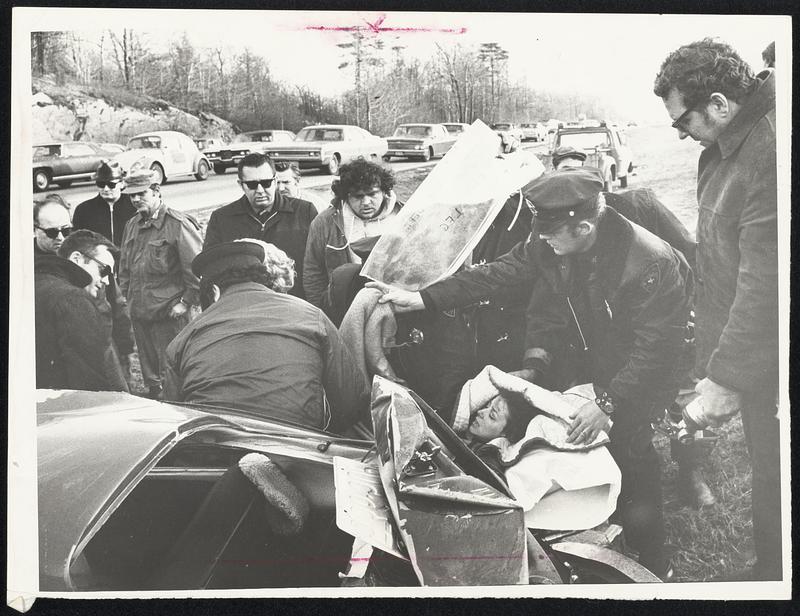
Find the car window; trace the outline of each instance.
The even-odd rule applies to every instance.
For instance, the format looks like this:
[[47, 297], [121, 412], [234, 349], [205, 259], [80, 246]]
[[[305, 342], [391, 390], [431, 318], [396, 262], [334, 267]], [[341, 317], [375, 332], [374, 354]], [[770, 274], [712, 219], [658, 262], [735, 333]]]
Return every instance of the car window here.
[[608, 148], [609, 144], [607, 132], [591, 132], [589, 133], [562, 133], [559, 137], [559, 145], [566, 145], [581, 149]]
[[63, 156], [90, 156], [95, 154], [93, 149], [87, 145], [83, 144], [64, 144], [62, 151]]
[[626, 143], [626, 136], [624, 132], [617, 132], [617, 137], [620, 143], [620, 144], [625, 145]]
[[128, 149], [159, 149], [161, 146], [161, 138], [154, 136], [145, 136], [141, 137], [135, 137], [128, 142]]
[[460, 125], [454, 125], [450, 124], [452, 125], [445, 125], [446, 130], [450, 133], [453, 134], [460, 134], [465, 129]]
[[498, 123], [492, 125], [492, 128], [496, 130], [509, 130], [511, 127], [511, 125], [507, 123]]
[[33, 156], [36, 157], [55, 156], [60, 154], [61, 150], [61, 145], [45, 145], [43, 146], [37, 146], [33, 148]]

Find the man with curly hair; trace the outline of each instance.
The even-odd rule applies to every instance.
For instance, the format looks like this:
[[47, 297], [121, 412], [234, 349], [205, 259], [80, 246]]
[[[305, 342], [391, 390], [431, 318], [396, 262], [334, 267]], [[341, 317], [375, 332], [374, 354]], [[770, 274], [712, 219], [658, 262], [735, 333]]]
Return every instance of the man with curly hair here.
[[192, 267], [214, 302], [176, 337], [168, 347], [165, 399], [238, 409], [266, 417], [289, 421], [309, 427], [341, 433], [368, 414], [369, 392], [366, 381], [330, 320], [318, 309], [287, 293], [295, 283], [294, 262], [279, 248], [258, 240], [244, 239], [216, 245], [206, 249], [195, 258]]
[[757, 561], [753, 571], [744, 573], [747, 579], [777, 580], [782, 578], [780, 466], [779, 453], [780, 432], [776, 404], [778, 392], [778, 311], [777, 189], [774, 71], [768, 69], [757, 75], [730, 46], [709, 38], [680, 47], [666, 58], [656, 78], [653, 92], [662, 99], [680, 139], [690, 137], [705, 147], [699, 157], [697, 194], [699, 207], [696, 265], [696, 376], [701, 379], [696, 389], [709, 423], [719, 424], [740, 412], [753, 469], [752, 495], [754, 540]]
[[395, 180], [391, 171], [378, 164], [362, 159], [358, 159], [341, 166], [339, 178], [333, 182], [332, 188], [335, 198], [331, 206], [316, 217], [311, 223], [305, 254], [305, 269], [303, 273], [303, 284], [307, 300], [324, 311], [336, 321], [332, 312], [330, 285], [334, 270], [346, 264], [356, 264], [356, 270], [383, 232], [401, 209], [403, 204], [398, 202], [393, 191]]

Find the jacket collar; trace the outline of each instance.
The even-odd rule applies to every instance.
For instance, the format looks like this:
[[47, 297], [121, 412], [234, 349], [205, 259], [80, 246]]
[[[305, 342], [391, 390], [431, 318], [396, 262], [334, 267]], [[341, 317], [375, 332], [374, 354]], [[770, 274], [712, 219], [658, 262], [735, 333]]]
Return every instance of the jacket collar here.
[[90, 274], [73, 262], [55, 255], [46, 254], [36, 255], [34, 266], [35, 273], [44, 274], [50, 274], [66, 280], [77, 287], [84, 287], [88, 285], [92, 282], [92, 278]]
[[137, 212], [138, 219], [137, 223], [140, 227], [145, 228], [152, 226], [160, 230], [163, 226], [165, 220], [167, 207], [163, 200], [155, 217], [149, 217], [143, 221]]
[[[294, 198], [284, 196], [276, 190], [275, 199], [273, 203], [272, 212], [294, 212]], [[233, 209], [233, 213], [237, 215], [256, 216], [256, 215], [245, 194], [234, 203], [238, 206]]]
[[718, 144], [722, 158], [726, 158], [736, 151], [762, 117], [775, 108], [775, 95], [774, 70], [768, 69], [757, 75], [757, 85], [754, 91], [745, 101], [736, 115], [723, 130], [718, 140]]

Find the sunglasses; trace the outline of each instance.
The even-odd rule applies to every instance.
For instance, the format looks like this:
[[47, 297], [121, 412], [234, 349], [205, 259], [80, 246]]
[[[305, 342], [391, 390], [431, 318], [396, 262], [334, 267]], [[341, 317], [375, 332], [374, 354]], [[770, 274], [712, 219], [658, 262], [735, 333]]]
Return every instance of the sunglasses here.
[[89, 255], [85, 253], [80, 253], [85, 257], [95, 262], [99, 267], [99, 272], [100, 278], [111, 277], [112, 273], [112, 268], [108, 265]]
[[684, 130], [686, 127], [686, 120], [689, 114], [693, 111], [697, 111], [701, 104], [697, 104], [686, 109], [671, 125], [672, 128], [678, 130]]
[[96, 186], [99, 188], [106, 188], [113, 189], [121, 182], [119, 181], [96, 181]]
[[256, 190], [260, 184], [264, 189], [268, 189], [272, 184], [275, 180], [274, 176], [273, 178], [264, 179], [260, 180], [246, 181], [241, 181], [241, 184], [245, 185], [249, 190]]
[[37, 226], [36, 228], [40, 230], [50, 239], [55, 240], [60, 234], [66, 238], [70, 234], [73, 229], [72, 226], [65, 226], [58, 228], [45, 228]]

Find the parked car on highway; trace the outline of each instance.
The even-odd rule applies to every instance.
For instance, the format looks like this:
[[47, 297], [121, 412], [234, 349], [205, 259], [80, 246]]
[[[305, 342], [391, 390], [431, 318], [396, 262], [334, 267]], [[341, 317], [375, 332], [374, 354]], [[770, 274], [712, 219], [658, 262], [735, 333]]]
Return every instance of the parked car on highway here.
[[510, 137], [521, 142], [523, 139], [523, 135], [521, 129], [516, 124], [508, 122], [501, 122], [497, 123], [493, 123], [490, 127], [503, 137], [506, 138]]
[[102, 143], [100, 145], [102, 149], [115, 153], [115, 154], [120, 153], [125, 151], [125, 146], [120, 144], [114, 143]]
[[225, 173], [227, 169], [237, 166], [242, 158], [252, 152], [259, 152], [263, 153], [275, 143], [291, 143], [295, 138], [295, 134], [287, 130], [279, 130], [266, 129], [241, 133], [233, 138], [230, 144], [208, 147], [203, 151], [217, 174]]
[[469, 124], [463, 123], [443, 123], [447, 131], [458, 138], [469, 126]]
[[213, 149], [218, 147], [222, 147], [226, 144], [222, 139], [218, 138], [208, 137], [203, 137], [201, 138], [195, 138], [194, 141], [200, 151], [203, 152], [208, 149]]
[[417, 158], [426, 161], [438, 156], [444, 156], [450, 149], [456, 141], [456, 137], [450, 134], [443, 124], [401, 124], [396, 129], [393, 135], [387, 138], [388, 149], [384, 157], [387, 161], [394, 157]]
[[93, 175], [102, 160], [114, 157], [118, 152], [113, 150], [110, 144], [101, 144], [90, 142], [52, 142], [33, 146], [33, 191], [44, 191], [54, 183], [63, 188], [67, 188], [75, 181], [81, 181], [92, 180]]
[[359, 127], [350, 125], [312, 125], [304, 128], [298, 132], [294, 142], [270, 147], [265, 151], [274, 162], [296, 162], [301, 169], [314, 168], [326, 171], [332, 175], [337, 174], [341, 164], [361, 157], [378, 161], [386, 154], [388, 148], [386, 139], [374, 135]]
[[211, 167], [208, 160], [198, 149], [192, 138], [178, 131], [155, 131], [137, 135], [129, 140], [126, 151], [114, 157], [127, 173], [141, 167], [149, 168], [156, 174], [154, 180], [161, 184], [180, 176], [193, 176], [200, 181], [208, 179]]
[[604, 176], [606, 184], [605, 190], [610, 191], [614, 181], [619, 180], [621, 188], [628, 187], [629, 177], [633, 169], [632, 152], [627, 144], [624, 132], [615, 127], [611, 127], [602, 122], [599, 127], [570, 127], [559, 129], [555, 138], [552, 149], [563, 145], [572, 146], [587, 153], [586, 165], [594, 166], [600, 169]]
[[537, 142], [545, 140], [547, 133], [545, 126], [541, 123], [538, 122], [534, 123], [521, 123], [520, 128], [524, 140], [532, 140]]

